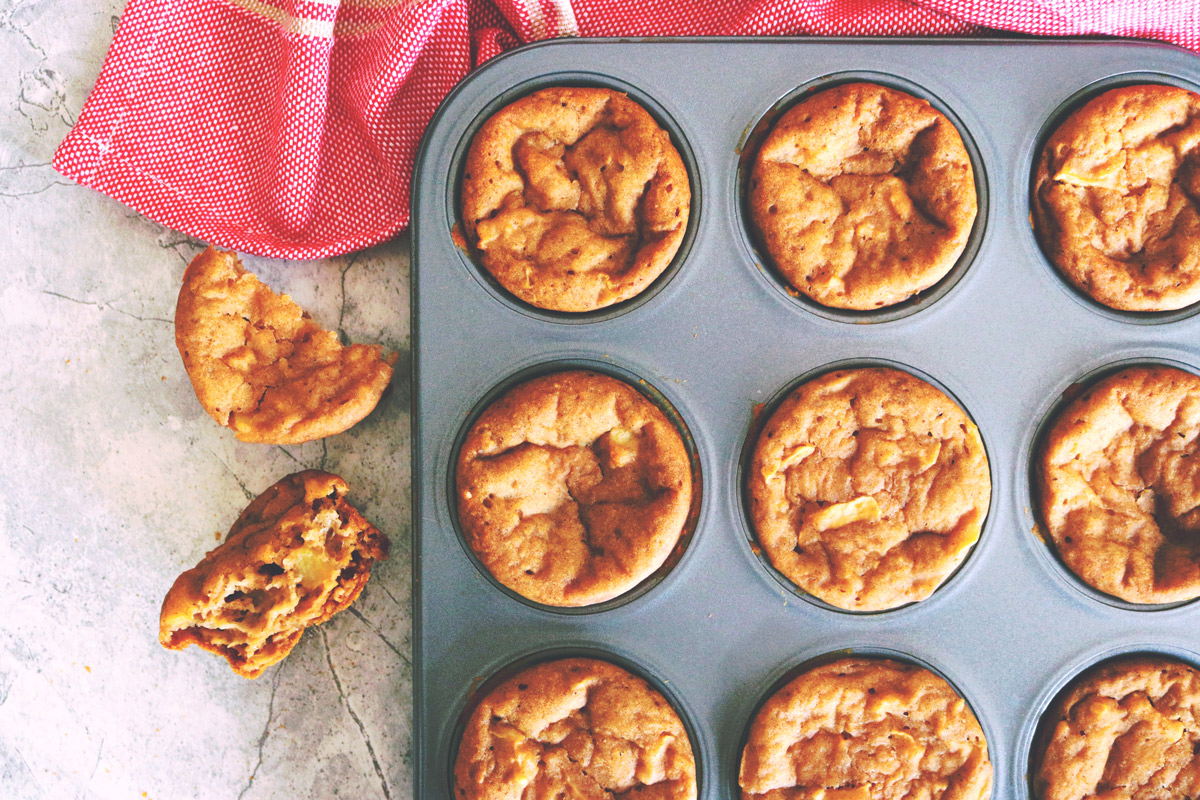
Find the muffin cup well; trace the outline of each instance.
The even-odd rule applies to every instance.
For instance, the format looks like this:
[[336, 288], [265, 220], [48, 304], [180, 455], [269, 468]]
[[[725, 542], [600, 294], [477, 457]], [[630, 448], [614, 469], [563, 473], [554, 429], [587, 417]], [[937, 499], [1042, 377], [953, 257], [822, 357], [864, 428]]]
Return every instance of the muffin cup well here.
[[729, 779], [726, 786], [730, 798], [741, 798], [740, 773], [741, 763], [754, 721], [767, 701], [794, 679], [807, 672], [828, 663], [846, 658], [856, 658], [893, 661], [922, 668], [945, 681], [964, 702], [979, 724], [988, 747], [988, 753], [992, 766], [992, 798], [1003, 798], [1004, 769], [997, 762], [992, 743], [996, 741], [986, 716], [980, 713], [979, 708], [961, 688], [959, 684], [934, 665], [911, 653], [868, 644], [852, 643], [843, 648], [821, 652], [789, 666], [783, 666], [765, 680], [755, 703], [747, 714], [729, 763]]
[[1025, 193], [1030, 226], [1028, 230], [1044, 267], [1051, 273], [1055, 282], [1075, 301], [1097, 314], [1110, 320], [1139, 325], [1153, 325], [1181, 321], [1200, 313], [1200, 302], [1175, 310], [1153, 312], [1127, 311], [1113, 308], [1095, 299], [1071, 283], [1053, 262], [1043, 246], [1034, 223], [1037, 202], [1035, 196], [1038, 167], [1044, 148], [1051, 137], [1071, 115], [1091, 100], [1112, 89], [1149, 84], [1172, 86], [1200, 94], [1200, 86], [1182, 78], [1164, 73], [1148, 72], [1125, 72], [1100, 79], [1080, 88], [1062, 101], [1046, 118], [1034, 141], [1028, 156], [1028, 181]]
[[710, 763], [707, 739], [701, 736], [701, 730], [694, 722], [694, 715], [679, 695], [669, 687], [669, 681], [660, 678], [658, 673], [627, 654], [579, 640], [517, 654], [489, 668], [490, 674], [482, 675], [465, 690], [452, 717], [456, 721], [448, 728], [449, 738], [441, 750], [448, 755], [443, 773], [446, 781], [446, 798], [454, 798], [454, 773], [460, 744], [468, 721], [481, 699], [501, 684], [525, 670], [544, 663], [571, 658], [585, 658], [608, 662], [643, 680], [666, 700], [681, 722], [690, 742], [695, 766], [698, 800], [710, 800], [712, 782], [707, 773]]
[[[942, 383], [922, 371], [903, 363], [882, 359], [855, 358], [829, 363], [815, 368], [796, 378], [774, 393], [766, 403], [756, 408], [743, 441], [735, 478], [737, 497], [745, 540], [764, 574], [795, 596], [820, 609], [854, 617], [870, 617], [905, 614], [932, 607], [958, 577], [968, 571], [968, 565], [977, 561], [976, 554], [986, 540], [989, 522], [993, 515], [996, 494], [995, 467], [987, 438], [964, 403]], [[749, 477], [755, 447], [767, 421], [792, 392], [808, 382], [835, 371], [865, 368], [889, 368], [910, 374], [936, 388], [958, 406], [979, 431], [987, 458], [990, 487], [988, 510], [981, 528], [979, 538], [964, 558], [941, 582], [927, 598], [889, 609], [864, 611], [840, 608], [809, 594], [774, 567], [758, 540], [756, 529], [750, 512]]]
[[1076, 683], [1093, 670], [1111, 663], [1142, 657], [1160, 658], [1177, 661], [1200, 670], [1200, 654], [1179, 647], [1150, 643], [1133, 643], [1109, 648], [1077, 657], [1058, 672], [1035, 700], [1021, 727], [1016, 747], [1012, 778], [1019, 800], [1040, 800], [1034, 789], [1034, 780], [1049, 737], [1047, 714]]
[[[601, 362], [585, 358], [562, 358], [536, 364], [520, 370], [502, 379], [477, 402], [459, 428], [448, 460], [446, 491], [448, 510], [457, 538], [467, 556], [479, 572], [502, 593], [532, 608], [560, 615], [588, 615], [616, 609], [642, 597], [664, 581], [686, 555], [695, 533], [703, 504], [703, 487], [700, 456], [694, 439], [684, 418], [670, 400], [652, 384], [633, 371], [608, 361]], [[631, 387], [661, 411], [679, 435], [689, 460], [692, 482], [691, 501], [688, 516], [678, 540], [667, 559], [652, 574], [624, 593], [603, 602], [581, 606], [555, 606], [541, 603], [524, 596], [501, 583], [481, 561], [468, 542], [461, 525], [458, 512], [456, 475], [458, 456], [468, 432], [486, 409], [512, 388], [534, 378], [570, 370], [584, 370], [598, 373], [617, 380]]]
[[[921, 86], [896, 75], [867, 71], [848, 71], [827, 75], [804, 83], [778, 100], [759, 118], [747, 126], [747, 133], [738, 150], [736, 213], [750, 262], [781, 296], [793, 306], [826, 319], [855, 324], [891, 322], [908, 317], [928, 307], [949, 293], [965, 275], [981, 246], [988, 222], [988, 179], [980, 152], [965, 124], [943, 100]], [[777, 268], [762, 242], [752, 217], [749, 201], [749, 183], [755, 160], [763, 142], [780, 117], [794, 105], [822, 91], [841, 85], [856, 82], [872, 83], [908, 94], [926, 101], [954, 125], [968, 154], [974, 175], [977, 205], [977, 215], [965, 247], [952, 268], [937, 283], [899, 303], [874, 310], [861, 311], [835, 308], [818, 303], [793, 287]]]
[[1018, 499], [1021, 508], [1025, 509], [1029, 519], [1029, 529], [1038, 541], [1034, 546], [1043, 565], [1065, 587], [1069, 587], [1090, 600], [1121, 610], [1139, 612], [1160, 612], [1190, 606], [1200, 598], [1160, 604], [1144, 604], [1127, 601], [1096, 589], [1073, 572], [1061, 559], [1053, 542], [1044, 531], [1045, 526], [1040, 509], [1040, 496], [1038, 476], [1040, 456], [1050, 429], [1063, 411], [1076, 399], [1101, 380], [1127, 368], [1142, 366], [1164, 366], [1200, 375], [1200, 368], [1174, 359], [1177, 354], [1163, 355], [1148, 354], [1107, 361], [1060, 385], [1052, 394], [1029, 434], [1021, 452], [1023, 461], [1018, 472], [1025, 477], [1017, 482], [1021, 495]]
[[[666, 288], [686, 260], [697, 231], [702, 210], [700, 174], [696, 159], [681, 128], [659, 103], [635, 86], [604, 74], [585, 72], [556, 72], [519, 83], [496, 97], [483, 107], [465, 130], [451, 158], [446, 197], [447, 229], [466, 267], [485, 291], [512, 310], [542, 321], [566, 324], [599, 322], [617, 318], [646, 304]], [[466, 169], [467, 155], [475, 135], [490, 118], [506, 106], [539, 90], [554, 87], [602, 88], [622, 93], [643, 107], [668, 135], [681, 158], [688, 176], [691, 194], [689, 217], [685, 233], [678, 249], [667, 268], [642, 291], [633, 297], [596, 310], [580, 312], [558, 311], [540, 308], [518, 298], [502, 286], [480, 263], [479, 256], [464, 234], [462, 222], [462, 185]]]

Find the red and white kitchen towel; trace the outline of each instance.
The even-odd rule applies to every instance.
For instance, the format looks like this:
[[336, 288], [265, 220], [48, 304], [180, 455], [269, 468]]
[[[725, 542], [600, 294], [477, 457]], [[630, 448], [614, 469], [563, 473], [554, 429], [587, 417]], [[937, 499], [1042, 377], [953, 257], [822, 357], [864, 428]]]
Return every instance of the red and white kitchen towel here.
[[125, 203], [157, 221], [208, 242], [265, 256], [313, 259], [353, 251], [388, 238], [408, 225], [411, 172], [419, 140], [438, 103], [472, 67], [517, 44], [557, 36], [840, 35], [975, 35], [994, 29], [1044, 35], [1111, 34], [1155, 38], [1200, 51], [1200, 2], [1196, 0], [636, 0], [129, 0], [100, 77], [75, 127], [56, 152], [54, 165], [62, 174]]

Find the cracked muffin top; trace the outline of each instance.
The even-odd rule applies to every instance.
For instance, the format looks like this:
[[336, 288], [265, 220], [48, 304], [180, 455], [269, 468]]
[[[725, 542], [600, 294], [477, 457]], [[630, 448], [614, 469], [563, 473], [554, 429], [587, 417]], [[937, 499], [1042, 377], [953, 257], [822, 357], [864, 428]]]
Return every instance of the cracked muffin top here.
[[1033, 209], [1036, 235], [1048, 257], [1073, 285], [1102, 304], [1121, 310], [1148, 312], [1180, 309], [1200, 300], [1200, 94], [1172, 86], [1144, 85], [1120, 88], [1103, 93], [1070, 115], [1048, 140], [1037, 163]]
[[894, 305], [935, 284], [950, 271], [965, 247], [977, 214], [977, 199], [972, 165], [959, 132], [950, 121], [927, 102], [897, 90], [866, 83], [849, 83], [822, 91], [792, 106], [773, 126], [756, 156], [747, 194], [753, 222], [774, 265], [795, 289], [827, 307], [868, 310]]
[[938, 389], [905, 372], [887, 367], [831, 371], [794, 389], [767, 420], [755, 444], [747, 482], [751, 516], [756, 535], [773, 566], [804, 591], [838, 608], [860, 611], [884, 610], [926, 598], [958, 566], [978, 539], [990, 503], [990, 472], [980, 432], [958, 405]]
[[594, 800], [641, 798], [648, 800], [693, 800], [697, 794], [696, 770], [692, 747], [680, 718], [664, 697], [643, 680], [608, 662], [584, 658], [570, 658], [536, 665], [507, 680], [483, 697], [470, 715], [456, 757], [454, 775], [456, 800], [510, 800], [567, 797]]
[[1125, 369], [1098, 382], [1060, 412], [1046, 436], [1038, 465], [1041, 520], [1062, 561], [1078, 577], [1100, 591], [1133, 603], [1167, 603], [1200, 597], [1200, 377], [1176, 368], [1154, 366]]
[[1135, 657], [1105, 664], [1084, 674], [1042, 719], [1041, 743], [1033, 757], [1039, 761], [1033, 780], [1036, 800], [1098, 800], [1102, 798], [1128, 798], [1132, 800], [1189, 800], [1200, 796], [1200, 673], [1184, 663], [1166, 658]]
[[467, 542], [496, 580], [527, 598], [551, 606], [580, 606], [600, 603], [630, 590], [658, 569], [672, 553], [687, 523], [692, 497], [691, 461], [679, 433], [655, 405], [626, 383], [591, 371], [568, 371], [537, 377], [514, 387], [489, 406], [467, 432], [457, 462], [457, 501], [460, 524]]
[[462, 218], [467, 237], [484, 267], [507, 290], [525, 302], [544, 309], [571, 312], [591, 311], [626, 300], [643, 291], [671, 262], [686, 232], [691, 199], [690, 185], [683, 162], [667, 134], [643, 108], [622, 93], [597, 88], [553, 88], [540, 90], [501, 109], [476, 133], [468, 153], [462, 188]]
[[194, 259], [185, 272], [175, 314], [176, 344], [197, 397], [205, 411], [242, 441], [275, 444], [297, 444], [337, 434], [357, 424], [375, 408], [392, 377], [396, 353], [385, 354], [379, 345], [354, 344], [344, 348], [334, 332], [323, 330], [289, 296], [276, 294], [243, 267], [235, 254], [210, 247]]
[[945, 680], [920, 667], [884, 659], [846, 658], [819, 666], [793, 679], [764, 703], [752, 722], [741, 762], [739, 781], [743, 800], [780, 800], [784, 798], [838, 800], [904, 800], [908, 798], [986, 800], [991, 794], [992, 769], [983, 730], [968, 705]]
[[267, 667], [283, 659], [295, 647], [307, 627], [324, 622], [353, 603], [364, 589], [375, 563], [388, 557], [389, 540], [346, 501], [347, 483], [336, 475], [309, 469], [283, 478], [250, 503], [236, 520], [224, 542], [176, 579], [164, 600], [160, 616], [160, 642], [165, 648], [179, 650], [195, 644], [226, 659], [234, 671], [246, 678], [256, 678]]

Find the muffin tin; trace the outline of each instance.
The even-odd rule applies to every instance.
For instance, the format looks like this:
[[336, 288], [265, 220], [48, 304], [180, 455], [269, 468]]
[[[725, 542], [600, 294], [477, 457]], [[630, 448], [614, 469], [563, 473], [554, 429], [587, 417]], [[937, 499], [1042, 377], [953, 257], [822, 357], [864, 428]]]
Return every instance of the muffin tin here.
[[[953, 680], [984, 725], [995, 772], [993, 798], [1027, 798], [1028, 747], [1046, 704], [1081, 670], [1119, 653], [1157, 652], [1200, 664], [1200, 602], [1139, 611], [1081, 590], [1039, 537], [1028, 478], [1033, 449], [1045, 418], [1069, 389], [1118, 363], [1171, 362], [1200, 373], [1200, 308], [1160, 315], [1111, 312], [1082, 297], [1061, 280], [1038, 248], [1029, 223], [1029, 179], [1038, 146], [1062, 115], [1105, 88], [1143, 81], [1200, 86], [1200, 58], [1169, 46], [1127, 42], [703, 39], [695, 40], [559, 40], [529, 46], [495, 59], [465, 79], [443, 104], [427, 131], [414, 178], [412, 298], [414, 353], [413, 435], [415, 772], [418, 798], [450, 799], [456, 727], [475, 689], [504, 667], [567, 651], [606, 655], [664, 687], [694, 733], [701, 798], [717, 800], [733, 793], [745, 726], [771, 686], [798, 665], [833, 652], [882, 653], [930, 665]], [[993, 499], [982, 537], [963, 567], [928, 600], [891, 612], [853, 615], [805, 601], [778, 581], [752, 549], [739, 484], [745, 444], [757, 412], [800, 376], [843, 361], [888, 362], [932, 379], [958, 401], [981, 429], [991, 463]], [[675, 565], [637, 597], [590, 613], [569, 613], [532, 606], [500, 590], [467, 553], [456, 530], [451, 479], [456, 442], [481, 401], [522, 373], [590, 364], [647, 382], [687, 425], [703, 480], [694, 533]], [[974, 150], [981, 211], [975, 234], [949, 285], [939, 284], [896, 313], [829, 314], [792, 296], [757, 252], [743, 213], [741, 159], [759, 123], [812, 87], [846, 79], [868, 79], [916, 93], [950, 114]], [[604, 311], [569, 316], [532, 309], [507, 295], [477, 266], [455, 232], [461, 164], [472, 133], [498, 107], [537, 88], [561, 84], [617, 87], [643, 104], [672, 135], [689, 171], [694, 195], [689, 233], [674, 263], [644, 295]]]

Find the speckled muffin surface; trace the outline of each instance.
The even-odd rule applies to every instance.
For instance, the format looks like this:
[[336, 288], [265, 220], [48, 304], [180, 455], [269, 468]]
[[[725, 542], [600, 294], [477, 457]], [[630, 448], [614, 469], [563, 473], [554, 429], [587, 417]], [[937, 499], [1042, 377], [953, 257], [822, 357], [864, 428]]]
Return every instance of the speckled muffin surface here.
[[468, 240], [489, 273], [514, 296], [541, 309], [571, 312], [591, 311], [629, 299], [644, 290], [671, 263], [686, 233], [692, 193], [685, 167], [669, 136], [642, 106], [617, 91], [595, 88], [550, 88], [540, 90], [501, 109], [482, 126], [470, 145], [462, 186], [462, 220]]
[[1033, 780], [1035, 800], [1192, 800], [1200, 796], [1200, 673], [1180, 661], [1159, 657], [1133, 657], [1101, 665], [1080, 678], [1043, 718]]
[[640, 678], [604, 660], [571, 658], [538, 664], [506, 680], [481, 699], [468, 718], [454, 764], [455, 800], [519, 800], [566, 797], [602, 800], [693, 800], [697, 795], [696, 767], [692, 746], [680, 718], [664, 697]]
[[824, 90], [792, 106], [773, 126], [756, 156], [747, 194], [752, 218], [771, 260], [795, 289], [823, 305], [842, 309], [869, 310], [894, 305], [935, 284], [950, 271], [965, 248], [977, 214], [977, 199], [972, 165], [959, 132], [950, 121], [927, 102], [897, 90], [867, 83], [851, 83]]
[[754, 448], [746, 483], [755, 535], [773, 566], [804, 591], [836, 607], [858, 611], [884, 610], [926, 598], [958, 566], [978, 539], [989, 507], [991, 487], [987, 456], [978, 430], [962, 409], [937, 388], [905, 372], [889, 368], [836, 370], [802, 384], [779, 405], [763, 426]]
[[1060, 412], [1045, 436], [1038, 463], [1041, 521], [1064, 564], [1084, 581], [1100, 591], [1133, 603], [1166, 603], [1200, 597], [1200, 377], [1165, 365], [1128, 368], [1099, 381]]
[[310, 469], [284, 477], [252, 501], [235, 522], [224, 542], [205, 556], [197, 566], [179, 575], [164, 599], [160, 616], [160, 641], [166, 648], [179, 650], [193, 644], [225, 658], [236, 673], [248, 678], [257, 677], [265, 668], [283, 659], [297, 645], [305, 628], [322, 623], [352, 604], [365, 587], [375, 563], [388, 557], [389, 540], [344, 499], [349, 487], [338, 475]]
[[752, 721], [740, 765], [739, 781], [743, 800], [903, 800], [907, 798], [983, 800], [991, 796], [992, 768], [982, 728], [967, 704], [946, 681], [923, 668], [886, 659], [846, 658], [816, 667], [792, 680], [765, 702]]
[[396, 353], [385, 354], [379, 345], [354, 344], [344, 348], [333, 331], [324, 330], [287, 296], [275, 293], [241, 265], [235, 253], [209, 248], [192, 260], [184, 275], [175, 313], [176, 344], [197, 397], [207, 413], [242, 441], [275, 444], [297, 444], [337, 434], [357, 424], [375, 408], [391, 381]]
[[691, 463], [679, 432], [655, 405], [625, 382], [590, 371], [573, 370], [537, 377], [513, 387], [487, 408], [470, 428], [460, 449], [456, 471], [458, 514], [464, 536], [485, 567], [504, 585], [533, 601], [554, 606], [584, 606], [602, 602], [628, 591], [655, 572], [670, 556], [687, 524], [692, 498]]
[[1103, 93], [1074, 112], [1049, 138], [1038, 160], [1034, 181], [1034, 226], [1044, 252], [1071, 284], [1101, 303], [1116, 309], [1142, 312], [1176, 310], [1200, 301], [1200, 95], [1177, 87], [1146, 85], [1119, 88]]

